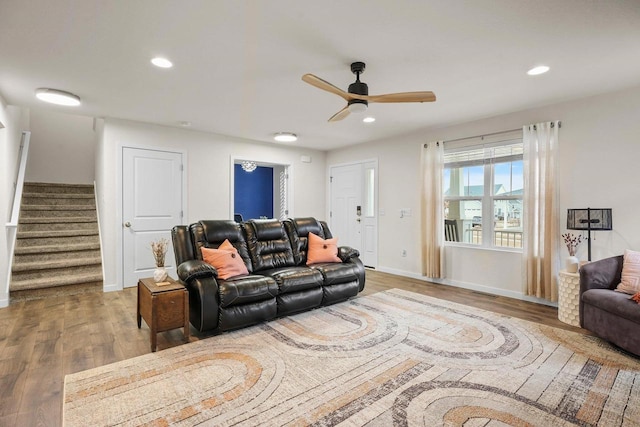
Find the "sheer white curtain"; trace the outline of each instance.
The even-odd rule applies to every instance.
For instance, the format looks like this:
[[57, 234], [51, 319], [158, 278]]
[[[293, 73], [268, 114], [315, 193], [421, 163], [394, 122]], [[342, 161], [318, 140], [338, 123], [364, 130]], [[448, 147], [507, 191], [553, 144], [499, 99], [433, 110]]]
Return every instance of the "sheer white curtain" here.
[[524, 231], [523, 254], [523, 276], [526, 286], [526, 294], [557, 302], [557, 275], [559, 271], [559, 209], [557, 183], [557, 159], [559, 122], [546, 122], [523, 127], [524, 158], [524, 208], [523, 223]]
[[442, 190], [442, 181], [444, 158], [444, 146], [443, 141], [424, 144], [422, 155], [422, 171], [423, 177], [422, 202], [422, 271], [424, 276], [432, 278], [444, 278], [444, 208]]

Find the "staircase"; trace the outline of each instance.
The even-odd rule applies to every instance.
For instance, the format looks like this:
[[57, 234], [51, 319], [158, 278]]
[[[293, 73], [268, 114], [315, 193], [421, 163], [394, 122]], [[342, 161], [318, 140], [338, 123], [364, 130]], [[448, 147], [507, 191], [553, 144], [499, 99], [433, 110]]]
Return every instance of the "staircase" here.
[[10, 300], [19, 300], [41, 298], [53, 295], [68, 294], [96, 291], [102, 291], [102, 274], [100, 244], [98, 231], [94, 192], [92, 185], [25, 183], [20, 214], [10, 287]]

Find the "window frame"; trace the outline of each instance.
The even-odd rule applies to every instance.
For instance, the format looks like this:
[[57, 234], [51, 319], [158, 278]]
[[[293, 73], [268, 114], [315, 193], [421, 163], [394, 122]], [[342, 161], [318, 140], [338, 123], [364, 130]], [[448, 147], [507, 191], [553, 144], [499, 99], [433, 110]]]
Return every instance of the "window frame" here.
[[[502, 140], [487, 142], [480, 141], [450, 148], [445, 145], [445, 160], [448, 154], [459, 153], [469, 153], [471, 159], [447, 162], [443, 163], [443, 183], [446, 170], [452, 171], [456, 168], [467, 167], [482, 165], [483, 169], [483, 196], [474, 196], [468, 195], [456, 196], [446, 195], [443, 187], [443, 202], [480, 201], [482, 214], [481, 225], [481, 244], [462, 241], [458, 242], [445, 241], [446, 246], [461, 246], [489, 250], [522, 252], [523, 247], [501, 246], [495, 244], [496, 227], [495, 214], [495, 201], [510, 200], [520, 200], [524, 207], [524, 194], [517, 195], [509, 194], [505, 195], [495, 194], [495, 173], [496, 165], [503, 163], [511, 163], [515, 161], [523, 161], [523, 153], [493, 156], [493, 151], [496, 147], [519, 146], [523, 148], [523, 139], [521, 135], [516, 137], [503, 138]], [[472, 151], [482, 150], [483, 154], [482, 158], [477, 157]], [[524, 241], [524, 228], [520, 239]], [[465, 231], [461, 229], [460, 234], [464, 235]], [[511, 184], [510, 193], [514, 191]], [[511, 170], [511, 180], [513, 180], [513, 174]]]

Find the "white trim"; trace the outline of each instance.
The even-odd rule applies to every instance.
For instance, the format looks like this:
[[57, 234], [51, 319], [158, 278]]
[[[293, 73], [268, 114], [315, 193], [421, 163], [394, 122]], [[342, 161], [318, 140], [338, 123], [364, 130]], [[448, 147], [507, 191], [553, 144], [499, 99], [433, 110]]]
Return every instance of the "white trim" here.
[[116, 151], [116, 231], [116, 284], [103, 284], [103, 288], [104, 292], [110, 292], [124, 289], [123, 255], [123, 239], [122, 235], [123, 219], [123, 190], [122, 192], [123, 181], [122, 177], [123, 171], [123, 150], [126, 148], [173, 153], [178, 153], [182, 155], [182, 219], [183, 223], [188, 217], [187, 192], [187, 181], [188, 159], [186, 150], [145, 145], [118, 142], [115, 147]]
[[507, 297], [524, 301], [531, 302], [553, 307], [558, 307], [557, 303], [542, 299], [525, 295], [521, 293], [498, 288], [457, 281], [445, 279], [428, 278], [417, 273], [410, 272], [382, 266], [376, 269], [378, 271], [395, 275], [443, 285], [461, 288], [501, 296]]
[[106, 285], [108, 284], [103, 284], [103, 292], [107, 292], [122, 291], [123, 289], [121, 285], [117, 283], [116, 284], [112, 284]]
[[[235, 169], [234, 165], [239, 163], [244, 160], [255, 161], [260, 166], [265, 166], [269, 167], [274, 166], [280, 166], [284, 168], [285, 174], [289, 176], [288, 183], [287, 199], [286, 201], [288, 213], [288, 217], [292, 218], [295, 216], [293, 207], [294, 193], [294, 180], [292, 179], [294, 170], [293, 165], [289, 163], [285, 163], [279, 160], [271, 159], [258, 156], [251, 156], [253, 157], [230, 155], [229, 180], [229, 219], [233, 220], [235, 212], [235, 198], [234, 194], [235, 190]], [[274, 217], [276, 217], [275, 212], [274, 213]]]
[[105, 262], [103, 246], [102, 234], [100, 216], [96, 182], [94, 179], [93, 183], [94, 189], [94, 195], [96, 211], [96, 218], [98, 230], [99, 241], [101, 264], [102, 275], [103, 281], [103, 292], [106, 292], [106, 288], [104, 283], [105, 273]]
[[5, 289], [2, 295], [7, 297], [0, 300], [0, 308], [8, 307], [10, 300], [10, 284], [12, 277], [12, 267], [16, 242], [20, 210], [24, 184], [31, 132], [29, 131], [21, 131], [21, 139], [20, 162], [17, 173], [18, 172], [14, 190], [14, 196], [10, 221], [6, 225], [8, 249], [7, 276]]

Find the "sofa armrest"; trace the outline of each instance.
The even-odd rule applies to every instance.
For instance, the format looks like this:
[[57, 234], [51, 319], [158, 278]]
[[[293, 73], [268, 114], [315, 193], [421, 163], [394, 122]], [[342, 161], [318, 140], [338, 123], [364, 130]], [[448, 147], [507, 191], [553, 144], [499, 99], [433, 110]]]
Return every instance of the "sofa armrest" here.
[[200, 260], [189, 260], [182, 263], [178, 266], [177, 271], [178, 276], [183, 282], [187, 283], [192, 280], [198, 278], [205, 278], [210, 277], [217, 278], [218, 274], [216, 268]]
[[212, 330], [218, 328], [219, 312], [219, 301], [217, 277], [217, 272], [214, 267], [200, 260], [190, 260], [182, 263], [178, 266], [177, 273], [189, 293], [189, 314], [190, 322], [195, 328], [201, 332], [208, 330]]
[[355, 257], [359, 257], [359, 251], [353, 248], [347, 246], [343, 246], [338, 248], [338, 257], [343, 261], [341, 262], [346, 262], [350, 259]]
[[338, 256], [342, 261], [342, 263], [351, 264], [354, 266], [358, 279], [358, 284], [360, 293], [364, 289], [365, 283], [365, 269], [363, 264], [359, 257], [359, 250], [346, 246], [338, 247]]

